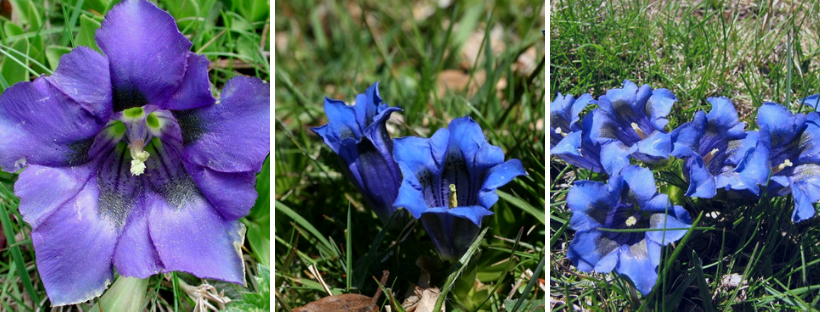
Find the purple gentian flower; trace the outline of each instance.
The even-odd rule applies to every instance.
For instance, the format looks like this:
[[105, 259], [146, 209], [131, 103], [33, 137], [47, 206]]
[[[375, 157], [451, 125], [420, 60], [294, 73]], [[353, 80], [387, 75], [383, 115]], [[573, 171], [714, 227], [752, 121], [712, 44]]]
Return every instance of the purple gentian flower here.
[[666, 118], [676, 100], [675, 96], [668, 90], [663, 88], [654, 90], [648, 85], [644, 85], [639, 88], [627, 79], [623, 84], [623, 88], [610, 90], [598, 99], [599, 108], [591, 112], [593, 120], [590, 129], [590, 136], [593, 141], [601, 145], [601, 151], [600, 158], [607, 173], [614, 174], [624, 167], [629, 164], [628, 156], [647, 163], [655, 163], [668, 159], [672, 150], [671, 135], [663, 130], [668, 122]]
[[354, 105], [347, 105], [342, 101], [325, 98], [324, 109], [329, 121], [323, 126], [312, 128], [339, 157], [342, 163], [343, 172], [362, 194], [369, 207], [374, 210], [379, 218], [385, 222], [397, 210], [392, 205], [396, 198], [402, 175], [392, 157], [393, 143], [386, 129], [386, 123], [392, 113], [401, 109], [397, 107], [390, 107], [379, 98], [378, 82], [368, 87], [364, 94], [358, 94]]
[[208, 59], [190, 51], [192, 44], [178, 30], [172, 17], [146, 0], [126, 0], [110, 9], [95, 39], [103, 54], [82, 46], [63, 56], [54, 75], [12, 85], [0, 98], [0, 166], [8, 173], [25, 168], [15, 185], [15, 194], [20, 197], [19, 211], [31, 226], [37, 266], [45, 289], [54, 306], [78, 303], [100, 295], [114, 278], [114, 267], [120, 275], [146, 278], [159, 272], [181, 271], [234, 283], [244, 283], [244, 268], [240, 250], [245, 228], [238, 220], [249, 212], [256, 199], [255, 178], [270, 150], [270, 85], [256, 78], [236, 77], [226, 83], [218, 102], [212, 97], [208, 79]]
[[[680, 206], [671, 204], [666, 194], [658, 194], [651, 171], [645, 168], [629, 165], [617, 174], [611, 176], [607, 184], [593, 181], [579, 181], [574, 183], [567, 196], [567, 205], [573, 212], [569, 227], [577, 231], [569, 247], [567, 257], [580, 271], [589, 272], [608, 273], [614, 269], [620, 274], [627, 276], [642, 294], [647, 295], [654, 286], [658, 275], [657, 271], [661, 255], [661, 247], [680, 239], [686, 234], [687, 230], [664, 230], [690, 228], [692, 222], [689, 213]], [[626, 229], [665, 229], [658, 231], [628, 232], [612, 232], [605, 229], [621, 230]]]
[[463, 117], [452, 120], [447, 128], [440, 129], [429, 139], [414, 137], [399, 138], [395, 140], [394, 157], [403, 175], [403, 180], [394, 206], [406, 208], [414, 218], [420, 219], [443, 259], [454, 261], [464, 254], [478, 233], [483, 218], [493, 214], [489, 209], [498, 199], [496, 189], [506, 184], [516, 177], [526, 174], [519, 160], [514, 158], [505, 162], [502, 149], [488, 143], [478, 124], [471, 117]]
[[758, 132], [744, 132], [745, 122], [739, 122], [737, 112], [731, 101], [723, 97], [713, 97], [706, 100], [713, 105], [708, 115], [702, 111], [698, 111], [691, 122], [682, 125], [672, 131], [672, 140], [674, 144], [672, 156], [685, 159], [683, 171], [690, 184], [685, 196], [692, 197], [711, 198], [716, 195], [717, 189], [748, 191], [756, 195], [760, 192], [758, 185], [765, 185], [768, 177], [767, 155], [763, 146], [758, 146]]
[[795, 202], [795, 209], [792, 215], [793, 222], [800, 222], [815, 215], [814, 203], [820, 200], [820, 147], [817, 143], [820, 138], [820, 115], [816, 112], [811, 112], [807, 115], [803, 114], [794, 114], [781, 105], [768, 102], [758, 108], [757, 123], [760, 128], [760, 140], [765, 144], [768, 155], [768, 166], [771, 170], [771, 176], [769, 184], [769, 192], [778, 195], [785, 195], [791, 193]]
[[583, 122], [579, 122], [579, 114], [587, 105], [596, 103], [589, 94], [583, 94], [577, 100], [571, 95], [562, 96], [559, 92], [550, 106], [550, 154], [555, 155], [573, 165], [600, 173], [604, 171], [599, 158], [600, 146], [592, 142], [588, 129], [591, 125], [592, 120], [589, 114], [584, 118]]

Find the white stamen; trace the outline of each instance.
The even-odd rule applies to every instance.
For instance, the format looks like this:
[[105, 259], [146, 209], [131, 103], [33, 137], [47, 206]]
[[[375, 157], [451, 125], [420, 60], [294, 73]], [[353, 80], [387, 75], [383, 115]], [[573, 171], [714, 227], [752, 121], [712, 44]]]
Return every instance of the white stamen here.
[[777, 173], [783, 170], [787, 167], [789, 167], [793, 166], [793, 164], [789, 159], [785, 159], [783, 163], [779, 165], [775, 168], [773, 169], [773, 173]]
[[633, 226], [637, 223], [637, 219], [634, 216], [630, 216], [625, 222], [627, 226]]
[[642, 130], [637, 124], [633, 122], [631, 125], [632, 128], [636, 133], [642, 140], [646, 138], [646, 136], [644, 132]]
[[143, 150], [144, 146], [144, 141], [141, 139], [139, 139], [129, 144], [129, 151], [132, 158], [130, 171], [133, 175], [138, 176], [144, 173], [146, 167], [145, 163], [151, 154]]
[[703, 160], [704, 164], [708, 164], [719, 150], [718, 148], [714, 148], [714, 149], [707, 154], [707, 155], [703, 157]]
[[561, 135], [562, 137], [566, 137], [567, 135], [567, 133], [562, 132], [561, 128], [559, 127], [560, 128], [555, 128], [555, 133]]
[[458, 206], [457, 199], [456, 187], [454, 184], [450, 184], [449, 187], [450, 192], [449, 197], [449, 208], [453, 208]]

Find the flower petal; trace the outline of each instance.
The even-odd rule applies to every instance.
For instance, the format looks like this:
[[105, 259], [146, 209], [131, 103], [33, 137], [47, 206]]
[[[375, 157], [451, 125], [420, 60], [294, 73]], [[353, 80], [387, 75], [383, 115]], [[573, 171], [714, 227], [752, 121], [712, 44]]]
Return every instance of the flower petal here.
[[256, 182], [256, 174], [252, 172], [236, 172], [226, 173], [217, 171], [204, 167], [195, 164], [185, 163], [185, 168], [200, 190], [204, 195], [226, 220], [235, 220], [243, 217], [248, 214], [255, 203], [258, 196], [257, 192], [254, 186]]
[[189, 162], [221, 172], [258, 172], [270, 150], [270, 88], [268, 84], [256, 78], [248, 77], [234, 77], [226, 83], [218, 104], [178, 113], [174, 113], [182, 130], [183, 143], [185, 147], [183, 157]]
[[14, 186], [15, 195], [20, 198], [19, 210], [26, 222], [30, 224], [32, 228], [36, 228], [58, 208], [76, 196], [85, 185], [92, 178], [92, 169], [88, 166], [83, 166], [60, 168], [54, 168], [35, 165], [31, 165], [19, 175], [18, 179]]
[[145, 205], [149, 212], [149, 231], [160, 258], [165, 267], [165, 271], [181, 271], [190, 273], [202, 278], [210, 278], [244, 285], [244, 264], [242, 260], [240, 248], [244, 239], [245, 227], [238, 221], [225, 220], [203, 196], [198, 193], [192, 182], [179, 181], [178, 190], [162, 195], [152, 191], [146, 192]]
[[[51, 166], [64, 166], [85, 164], [88, 160], [88, 150], [96, 134], [105, 124], [106, 113], [104, 109], [98, 109], [78, 103], [62, 92], [47, 80], [41, 77], [32, 82], [21, 82], [7, 89], [0, 97], [0, 151], [0, 165], [6, 172], [14, 172], [28, 164]], [[72, 88], [66, 82], [63, 88]], [[44, 113], [43, 108], [48, 108], [48, 113]], [[86, 96], [83, 100], [90, 100]]]
[[84, 46], [80, 46], [73, 49], [70, 53], [63, 55], [60, 59], [59, 64], [53, 75], [44, 78], [52, 85], [84, 108], [93, 117], [105, 122], [112, 112], [112, 93], [109, 72], [109, 62], [107, 58], [96, 51]]
[[570, 228], [579, 231], [584, 231], [593, 229], [599, 227], [603, 227], [606, 223], [609, 212], [612, 208], [616, 206], [622, 183], [619, 175], [611, 178], [608, 186], [600, 182], [588, 181], [576, 181], [567, 194], [567, 207], [571, 209], [573, 213], [570, 222]]
[[512, 159], [497, 165], [487, 170], [484, 182], [478, 194], [478, 201], [480, 205], [488, 209], [498, 200], [498, 196], [496, 193], [496, 189], [505, 185], [514, 179], [515, 177], [527, 175], [519, 159]]
[[730, 139], [740, 139], [744, 137], [744, 133], [745, 123], [738, 120], [738, 115], [733, 103], [728, 99], [724, 97], [711, 97], [706, 100], [712, 105], [712, 108], [707, 116], [709, 127], [714, 132], [723, 137]]
[[658, 131], [655, 131], [643, 140], [638, 141], [635, 145], [637, 148], [633, 156], [638, 159], [647, 162], [667, 159], [671, 153], [672, 149], [672, 143], [670, 134]]
[[168, 99], [179, 89], [186, 70], [188, 53], [192, 43], [180, 33], [172, 16], [146, 0], [126, 0], [112, 8], [107, 14], [96, 34], [97, 44], [110, 61], [111, 80], [114, 92], [114, 111], [121, 111], [127, 108], [152, 104], [163, 107]]
[[119, 274], [125, 276], [129, 276], [143, 279], [155, 274], [162, 272], [164, 268], [150, 235], [148, 227], [148, 214], [145, 207], [141, 205], [130, 214], [119, 238], [112, 260]]
[[[676, 205], [669, 208], [669, 214], [663, 213], [655, 213], [650, 216], [649, 225], [649, 229], [664, 229], [691, 228], [691, 219], [688, 212], [680, 206]], [[663, 245], [667, 245], [672, 242], [680, 240], [687, 232], [687, 230], [665, 230], [663, 231], [650, 231], [646, 232], [646, 237], [656, 243]], [[676, 217], [681, 215], [681, 218]]]
[[671, 153], [672, 156], [680, 158], [686, 158], [699, 151], [701, 137], [703, 137], [707, 119], [706, 114], [702, 111], [698, 111], [693, 118], [693, 120], [677, 127], [671, 133], [671, 140], [673, 143], [673, 149]]
[[431, 238], [438, 251], [443, 259], [455, 262], [467, 251], [480, 230], [480, 226], [478, 226], [468, 219], [444, 212], [430, 212], [422, 215], [420, 221]]
[[[677, 100], [673, 93], [667, 89], [663, 88], [652, 90], [652, 94], [648, 100], [645, 109], [645, 113], [657, 130], [662, 130], [669, 122], [666, 117], [670, 112], [673, 105]], [[643, 85], [647, 87], [649, 85]]]
[[192, 52], [188, 51], [186, 61], [187, 64], [184, 76], [181, 81], [181, 85], [165, 104], [161, 107], [166, 109], [175, 110], [185, 110], [212, 105], [216, 101], [211, 92], [211, 87], [208, 74], [208, 67], [210, 63], [206, 57], [202, 55], [198, 55]]
[[654, 242], [643, 240], [638, 243], [631, 246], [624, 245], [620, 247], [619, 253], [619, 262], [616, 271], [628, 277], [639, 291], [645, 296], [654, 288], [658, 275], [656, 271], [658, 264], [652, 263], [647, 247]]
[[686, 163], [688, 166], [688, 176], [690, 181], [688, 189], [686, 193], [686, 197], [713, 198], [716, 194], [716, 179], [706, 168], [700, 155], [693, 155]]
[[[44, 285], [52, 304], [56, 306], [78, 303], [100, 295], [113, 279], [112, 263], [111, 261], [117, 241], [118, 232], [113, 222], [105, 215], [98, 212], [99, 189], [93, 180], [85, 184], [73, 197], [59, 205], [50, 215], [42, 220], [32, 231], [32, 239], [36, 254], [37, 266]], [[92, 172], [88, 166], [83, 169], [51, 169], [49, 170], [83, 171], [90, 176]], [[67, 174], [72, 175], [80, 173], [76, 171]]]
[[792, 216], [793, 223], [801, 222], [814, 216], [815, 212], [814, 203], [820, 201], [820, 165], [816, 164], [798, 165], [794, 170], [794, 174], [790, 179], [790, 184], [791, 192], [794, 197], [795, 203], [795, 209]]
[[[620, 246], [619, 243], [607, 237], [601, 231], [578, 231], [568, 246], [567, 255], [573, 265], [583, 272], [591, 272], [594, 270], [599, 273], [606, 273], [612, 270], [617, 264], [617, 251]], [[615, 251], [615, 257], [607, 257], [613, 253]], [[605, 263], [598, 264], [603, 260]]]

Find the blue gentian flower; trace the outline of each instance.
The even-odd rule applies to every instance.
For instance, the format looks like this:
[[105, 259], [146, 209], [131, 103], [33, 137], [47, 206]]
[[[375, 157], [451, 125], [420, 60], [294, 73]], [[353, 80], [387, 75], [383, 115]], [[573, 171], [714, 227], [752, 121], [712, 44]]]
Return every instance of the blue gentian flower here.
[[404, 177], [394, 206], [406, 208], [414, 218], [419, 219], [431, 238], [442, 258], [453, 261], [458, 259], [467, 250], [478, 233], [483, 218], [493, 214], [489, 209], [498, 199], [496, 189], [506, 184], [516, 177], [526, 174], [519, 160], [512, 159], [505, 162], [503, 151], [498, 147], [488, 143], [478, 124], [468, 116], [452, 120], [447, 128], [440, 129], [431, 138], [407, 137], [395, 139], [394, 156]]
[[771, 176], [769, 184], [769, 193], [777, 195], [785, 195], [791, 193], [795, 202], [795, 209], [792, 215], [793, 222], [800, 222], [814, 216], [815, 212], [813, 204], [820, 200], [820, 147], [817, 143], [820, 138], [820, 115], [816, 112], [811, 112], [807, 115], [803, 114], [794, 114], [780, 104], [766, 102], [758, 109], [757, 118], [757, 123], [760, 128], [760, 140], [765, 144], [768, 155], [768, 164], [771, 171]]
[[670, 204], [667, 194], [658, 194], [652, 174], [648, 169], [631, 165], [610, 177], [608, 184], [592, 181], [579, 181], [574, 183], [567, 196], [567, 206], [573, 211], [569, 226], [577, 232], [569, 247], [567, 257], [580, 271], [589, 272], [608, 273], [614, 269], [620, 274], [627, 276], [644, 296], [650, 292], [656, 283], [661, 254], [661, 247], [682, 238], [687, 230], [671, 230], [636, 232], [612, 232], [605, 229], [621, 230], [626, 229], [678, 229], [689, 228], [692, 222], [689, 213], [680, 206]]
[[672, 156], [686, 159], [682, 170], [690, 183], [685, 195], [691, 197], [712, 198], [718, 189], [741, 191], [748, 191], [756, 195], [760, 192], [758, 185], [765, 185], [768, 175], [767, 156], [763, 146], [758, 146], [758, 132], [744, 132], [745, 123], [739, 122], [737, 112], [731, 101], [723, 97], [713, 97], [706, 100], [713, 105], [708, 115], [702, 111], [698, 111], [691, 122], [683, 124], [671, 132], [674, 145]]
[[802, 104], [803, 104], [812, 108], [816, 110], [820, 109], [820, 94], [815, 94], [807, 97], [801, 100]]
[[592, 118], [585, 117], [583, 122], [579, 122], [579, 114], [587, 105], [596, 103], [589, 94], [583, 94], [577, 100], [571, 95], [562, 96], [559, 92], [550, 106], [550, 154], [555, 155], [575, 166], [598, 172], [604, 172], [599, 158], [600, 146], [593, 143], [587, 130], [591, 126]]
[[623, 84], [623, 88], [610, 90], [598, 99], [599, 109], [592, 111], [592, 123], [590, 129], [590, 136], [593, 141], [601, 145], [601, 153], [600, 158], [607, 173], [613, 174], [622, 168], [629, 164], [628, 156], [647, 163], [655, 163], [668, 159], [672, 150], [671, 135], [663, 130], [668, 122], [666, 118], [676, 100], [675, 96], [668, 90], [663, 88], [653, 90], [649, 85], [644, 85], [639, 88], [627, 79]]
[[183, 271], [202, 277], [244, 284], [244, 266], [239, 248], [243, 243], [245, 227], [237, 220], [248, 213], [256, 200], [255, 178], [270, 150], [270, 85], [256, 78], [238, 77], [228, 80], [218, 101], [211, 95], [207, 59], [190, 51], [192, 43], [180, 33], [172, 17], [146, 0], [125, 0], [110, 9], [95, 37], [103, 54], [82, 46], [63, 56], [53, 75], [13, 85], [0, 96], [0, 165], [6, 173], [24, 169], [15, 184], [15, 194], [20, 197], [19, 211], [30, 226], [38, 271], [53, 306], [83, 302], [101, 294], [114, 278], [114, 267], [120, 275], [144, 278], [162, 272]]
[[378, 82], [368, 87], [364, 94], [357, 95], [354, 105], [347, 105], [342, 101], [325, 98], [324, 109], [329, 121], [323, 126], [312, 128], [339, 157], [342, 163], [343, 172], [364, 197], [366, 202], [382, 221], [386, 221], [397, 210], [393, 206], [401, 180], [401, 174], [393, 158], [393, 142], [386, 129], [386, 123], [392, 112], [401, 111], [399, 107], [390, 107], [379, 97]]

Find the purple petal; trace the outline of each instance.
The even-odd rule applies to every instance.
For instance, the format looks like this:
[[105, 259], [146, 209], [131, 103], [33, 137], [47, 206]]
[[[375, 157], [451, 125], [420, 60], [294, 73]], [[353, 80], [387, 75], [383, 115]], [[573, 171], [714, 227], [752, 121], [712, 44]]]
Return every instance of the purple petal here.
[[187, 54], [187, 67], [179, 89], [174, 93], [168, 101], [162, 108], [173, 110], [184, 110], [207, 106], [214, 104], [215, 100], [211, 92], [211, 88], [209, 80], [208, 71], [209, 61], [205, 56], [196, 54], [189, 51]]
[[72, 99], [92, 116], [106, 122], [112, 112], [112, 93], [109, 72], [109, 62], [107, 58], [96, 51], [83, 46], [74, 49], [69, 53], [62, 56], [58, 66], [53, 75], [45, 78], [57, 89]]
[[[37, 266], [44, 285], [52, 304], [56, 306], [78, 303], [100, 295], [113, 279], [112, 265], [111, 261], [117, 241], [118, 232], [114, 223], [103, 214], [100, 214], [98, 206], [99, 189], [93, 181], [84, 185], [78, 193], [67, 201], [62, 203], [47, 217], [32, 230], [32, 238], [37, 257]], [[71, 169], [50, 169], [54, 170], [73, 170]], [[86, 169], [87, 174], [92, 172]], [[68, 175], [77, 174], [73, 172]]]
[[163, 107], [168, 99], [179, 89], [186, 72], [187, 58], [192, 43], [180, 33], [172, 16], [146, 0], [126, 0], [112, 8], [107, 14], [96, 34], [97, 44], [110, 61], [111, 80], [114, 91], [114, 108], [116, 112], [128, 108], [151, 104]]
[[103, 116], [95, 115], [60, 91], [45, 79], [39, 78], [32, 82], [23, 82], [8, 88], [0, 97], [0, 165], [6, 172], [14, 172], [28, 164], [51, 166], [79, 165], [87, 162], [88, 157], [87, 153], [93, 138], [104, 125]]
[[254, 186], [256, 182], [256, 174], [252, 172], [224, 173], [194, 164], [185, 163], [185, 168], [197, 185], [199, 189], [203, 194], [219, 212], [221, 216], [228, 220], [235, 220], [243, 217], [249, 213], [255, 202], [258, 196], [257, 192]]
[[129, 276], [143, 279], [155, 274], [162, 272], [164, 268], [150, 235], [148, 227], [148, 214], [145, 210], [146, 208], [141, 204], [135, 211], [131, 212], [117, 244], [113, 257], [113, 262], [119, 274], [125, 276]]
[[241, 222], [225, 220], [206, 199], [196, 192], [195, 186], [187, 186], [188, 192], [177, 192], [163, 196], [154, 192], [146, 192], [145, 205], [149, 212], [149, 229], [151, 237], [166, 271], [181, 271], [190, 273], [202, 278], [211, 278], [244, 285], [244, 264], [242, 260], [240, 247], [244, 238], [245, 229]]
[[175, 115], [179, 121], [185, 146], [183, 157], [189, 162], [221, 172], [258, 172], [270, 150], [270, 86], [257, 78], [245, 77], [235, 77], [228, 81], [225, 86], [218, 104], [187, 111]]
[[58, 208], [76, 196], [85, 185], [92, 178], [93, 170], [91, 166], [83, 166], [60, 168], [55, 168], [31, 165], [19, 175], [18, 179], [14, 186], [15, 195], [20, 198], [19, 210], [26, 222], [30, 224], [32, 228], [36, 228]]

